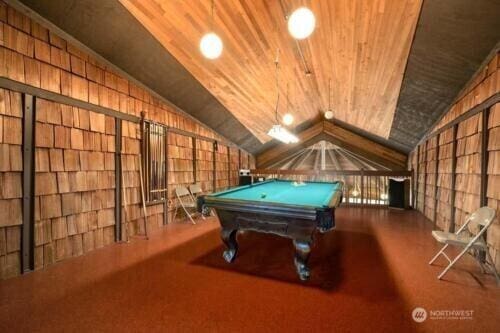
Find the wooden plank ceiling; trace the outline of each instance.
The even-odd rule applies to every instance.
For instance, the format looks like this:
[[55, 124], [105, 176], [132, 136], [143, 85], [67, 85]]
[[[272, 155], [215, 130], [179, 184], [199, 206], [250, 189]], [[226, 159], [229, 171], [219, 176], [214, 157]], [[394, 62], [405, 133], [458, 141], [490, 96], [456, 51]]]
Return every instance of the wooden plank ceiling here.
[[[270, 139], [266, 134], [274, 121], [274, 106], [276, 99], [274, 60], [278, 47], [280, 51], [281, 74], [280, 89], [283, 97], [289, 84], [289, 110], [296, 119], [295, 126], [307, 121], [317, 120], [328, 107], [330, 78], [332, 82], [331, 103], [335, 118], [384, 138], [389, 136], [405, 67], [421, 6], [422, 0], [380, 0], [364, 1], [342, 0], [251, 0], [216, 0], [215, 30], [224, 41], [224, 50], [221, 57], [214, 61], [206, 60], [198, 50], [199, 40], [210, 28], [210, 0], [185, 1], [177, 0], [119, 0], [123, 5], [149, 30], [168, 51], [250, 131], [263, 143]], [[311, 37], [297, 43], [304, 56], [305, 63], [301, 60], [296, 43], [287, 32], [285, 15], [300, 5], [307, 5], [316, 14], [317, 26]], [[280, 114], [285, 114], [286, 102], [284, 97], [280, 106]], [[313, 73], [309, 76], [305, 75], [306, 67]]]

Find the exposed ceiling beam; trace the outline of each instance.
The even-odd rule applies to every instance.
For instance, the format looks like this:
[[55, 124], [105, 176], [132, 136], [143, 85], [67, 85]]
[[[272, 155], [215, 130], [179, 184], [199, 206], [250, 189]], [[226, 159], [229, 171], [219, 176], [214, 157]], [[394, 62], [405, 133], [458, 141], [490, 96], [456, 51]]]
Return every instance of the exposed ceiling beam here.
[[320, 163], [321, 157], [321, 150], [319, 149], [314, 151], [316, 151], [314, 162], [313, 169], [315, 170], [319, 170], [319, 167], [318, 167]]
[[338, 170], [342, 170], [342, 169], [337, 159], [334, 155], [334, 151], [330, 149], [329, 148], [328, 153], [331, 159], [335, 169]]
[[389, 170], [389, 168], [385, 167], [385, 166], [372, 161], [367, 159], [362, 156], [357, 155], [349, 151], [345, 150], [343, 152], [356, 158], [364, 163], [368, 165], [373, 169], [375, 170], [378, 169], [382, 169]]
[[[357, 168], [361, 170], [362, 169], [367, 169], [367, 167], [365, 164], [358, 160], [354, 158], [353, 157], [353, 156], [345, 154], [343, 150], [342, 149], [338, 149], [337, 151], [339, 155], [343, 156], [343, 157], [351, 163], [355, 165], [356, 167]], [[368, 165], [368, 169], [372, 169], [369, 167]]]
[[274, 168], [282, 166], [281, 168], [285, 167], [286, 164], [294, 163], [295, 160], [299, 158], [300, 158], [301, 155], [305, 153], [305, 150], [303, 150], [296, 152], [296, 153], [289, 156], [282, 160], [277, 162], [270, 166], [270, 168]]
[[377, 170], [378, 168], [373, 166], [373, 164], [371, 163], [366, 162], [365, 160], [361, 159], [356, 155], [349, 152], [345, 150], [341, 150], [343, 151], [339, 151], [339, 153], [343, 154], [344, 157], [348, 159], [352, 162], [358, 162], [362, 165], [363, 169], [368, 170]]
[[265, 168], [283, 159], [301, 149], [304, 149], [322, 140], [328, 141], [338, 146], [355, 154], [382, 165], [392, 170], [402, 170], [406, 168], [407, 155], [378, 143], [344, 128], [326, 121], [322, 121], [304, 130], [298, 134], [299, 142], [295, 144], [279, 144], [266, 150], [257, 156], [257, 164], [259, 168]]
[[330, 142], [337, 144], [340, 148], [341, 147], [374, 161], [383, 163], [386, 165], [392, 165], [391, 169], [399, 168], [406, 168], [407, 155], [385, 146], [353, 132], [329, 122], [323, 121], [324, 128], [324, 132], [332, 137], [334, 140]]
[[297, 136], [299, 139], [299, 143], [289, 144], [279, 144], [268, 149], [257, 155], [256, 159], [257, 165], [262, 166], [268, 167], [274, 163], [280, 161], [288, 155], [292, 154], [300, 150], [305, 149], [314, 144], [320, 141], [322, 136], [323, 131], [323, 127], [321, 123], [318, 123], [300, 132]]
[[[335, 156], [335, 150], [329, 148], [328, 153], [333, 163], [336, 170], [342, 170], [342, 168], [339, 162]], [[342, 175], [341, 177], [344, 182], [346, 181], [346, 179], [345, 175]]]
[[286, 160], [282, 163], [273, 165], [272, 168], [277, 168], [287, 170], [285, 169], [289, 169], [289, 167], [295, 160], [299, 158], [301, 154], [297, 154]]
[[312, 151], [313, 150], [307, 150], [305, 149], [302, 151], [306, 153], [305, 154], [301, 154], [303, 155], [295, 161], [290, 167], [290, 169], [298, 169], [309, 156], [311, 155]]

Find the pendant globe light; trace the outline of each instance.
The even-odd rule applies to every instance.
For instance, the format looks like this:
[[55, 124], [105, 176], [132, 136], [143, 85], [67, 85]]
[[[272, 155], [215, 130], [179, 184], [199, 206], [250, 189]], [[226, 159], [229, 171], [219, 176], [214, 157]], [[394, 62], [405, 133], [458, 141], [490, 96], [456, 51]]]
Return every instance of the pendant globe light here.
[[293, 12], [290, 16], [288, 20], [288, 29], [291, 35], [296, 39], [305, 39], [311, 35], [315, 28], [316, 20], [313, 12], [309, 8], [305, 7], [300, 7]]
[[[212, 31], [205, 34], [200, 41], [200, 50], [204, 57], [212, 60], [217, 58], [221, 55], [223, 48], [223, 44], [221, 39], [216, 33]], [[211, 27], [213, 31], [214, 12], [215, 8], [214, 0], [211, 0]]]
[[284, 115], [283, 119], [283, 123], [288, 126], [292, 124], [294, 120], [293, 114], [292, 116], [290, 113], [288, 113]]

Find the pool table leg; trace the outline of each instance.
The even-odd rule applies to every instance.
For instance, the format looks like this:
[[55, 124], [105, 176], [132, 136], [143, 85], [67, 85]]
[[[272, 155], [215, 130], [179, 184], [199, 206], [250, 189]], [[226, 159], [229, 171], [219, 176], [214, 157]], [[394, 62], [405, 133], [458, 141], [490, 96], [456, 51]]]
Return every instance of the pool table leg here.
[[307, 264], [311, 250], [311, 241], [305, 240], [296, 239], [293, 241], [295, 248], [295, 257], [294, 261], [299, 278], [304, 281], [308, 279], [310, 275], [310, 271]]
[[235, 258], [238, 251], [238, 246], [236, 238], [237, 230], [229, 229], [222, 229], [221, 232], [221, 236], [222, 240], [227, 247], [227, 251], [226, 249], [223, 254], [223, 258], [229, 263], [231, 263]]

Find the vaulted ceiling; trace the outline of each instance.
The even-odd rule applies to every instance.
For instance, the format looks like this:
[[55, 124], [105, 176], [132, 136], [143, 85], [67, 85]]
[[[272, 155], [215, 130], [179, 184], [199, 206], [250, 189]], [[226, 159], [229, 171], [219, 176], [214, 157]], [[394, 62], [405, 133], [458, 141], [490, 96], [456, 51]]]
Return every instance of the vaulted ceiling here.
[[[222, 36], [225, 48], [221, 57], [214, 61], [204, 60], [198, 49], [199, 39], [209, 28], [210, 0], [6, 0], [12, 4], [31, 9], [169, 101], [252, 153], [259, 153], [273, 146], [266, 133], [272, 123], [276, 93], [273, 63], [278, 47], [281, 51], [281, 72], [280, 89], [283, 97], [289, 83], [289, 110], [296, 118], [297, 131], [318, 122], [321, 114], [329, 105], [329, 81], [332, 81], [331, 105], [337, 122], [357, 133], [407, 153], [447, 108], [500, 38], [500, 2], [495, 0], [373, 0], [369, 1], [337, 0], [216, 0], [215, 30]], [[295, 42], [286, 31], [285, 15], [298, 6], [307, 4], [317, 15], [317, 29], [308, 40]], [[280, 111], [285, 112], [286, 104], [283, 98]]]
[[[132, 0], [120, 0], [123, 5], [156, 37], [168, 51], [246, 127], [263, 143], [271, 139], [266, 133], [275, 121], [274, 113], [277, 94], [275, 80], [274, 60], [278, 49], [280, 50], [280, 88], [282, 96], [286, 96], [286, 86], [289, 85], [289, 109], [295, 117], [298, 124], [318, 118], [329, 106], [329, 80], [331, 79], [331, 106], [336, 118], [384, 138], [389, 136], [407, 58], [421, 6], [421, 0], [378, 1], [326, 0], [304, 1], [317, 16], [317, 28], [310, 38], [297, 42], [288, 34], [286, 16], [303, 1], [279, 0], [264, 0], [244, 1], [234, 0], [216, 1], [214, 28], [224, 42], [224, 51], [221, 57], [214, 61], [208, 61], [201, 54], [198, 47], [200, 39], [206, 32], [211, 30], [210, 1]], [[280, 109], [286, 111], [286, 100], [282, 97]], [[297, 46], [303, 54], [302, 59]]]

